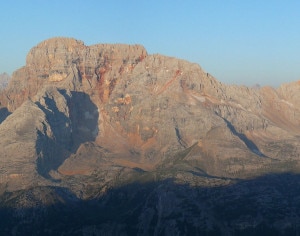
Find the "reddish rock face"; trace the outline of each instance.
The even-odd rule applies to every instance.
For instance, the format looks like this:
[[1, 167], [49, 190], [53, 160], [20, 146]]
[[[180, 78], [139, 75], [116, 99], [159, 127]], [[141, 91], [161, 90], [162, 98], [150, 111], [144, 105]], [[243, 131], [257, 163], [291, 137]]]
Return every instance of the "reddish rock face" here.
[[18, 107], [26, 100], [33, 97], [44, 85], [52, 85], [56, 86], [58, 82], [62, 82], [70, 75], [78, 77], [79, 82], [74, 88], [74, 84], [64, 85], [64, 87], [74, 89], [81, 89], [92, 94], [99, 97], [101, 101], [107, 101], [108, 98], [115, 85], [122, 75], [130, 72], [138, 62], [140, 62], [147, 54], [146, 50], [141, 46], [137, 45], [106, 45], [102, 44], [90, 46], [85, 46], [82, 41], [66, 38], [54, 38], [45, 41], [32, 48], [28, 54], [26, 60], [26, 66], [18, 70], [13, 74], [11, 83], [2, 97], [2, 103], [12, 111]]

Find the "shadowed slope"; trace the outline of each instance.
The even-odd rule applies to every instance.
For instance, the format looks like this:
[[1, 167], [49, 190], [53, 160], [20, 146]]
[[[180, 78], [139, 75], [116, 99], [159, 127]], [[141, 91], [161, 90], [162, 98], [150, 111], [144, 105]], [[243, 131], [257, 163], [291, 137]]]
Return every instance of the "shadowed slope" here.
[[[300, 189], [298, 175], [288, 174], [279, 175], [269, 175], [246, 181], [233, 181], [224, 186], [206, 187], [175, 183], [179, 180], [165, 180], [153, 182], [136, 182], [112, 189], [100, 197], [89, 200], [82, 201], [65, 189], [56, 187], [36, 188], [2, 195], [0, 213], [2, 219], [0, 223], [0, 234], [7, 235], [12, 233], [36, 235], [55, 235], [59, 234], [70, 235], [92, 234], [97, 235], [254, 235], [296, 235], [300, 224], [298, 197]], [[209, 179], [213, 182], [220, 183], [227, 180]], [[206, 180], [210, 178], [195, 176], [195, 178]], [[16, 202], [27, 204], [16, 207]]]
[[9, 112], [7, 108], [0, 108], [0, 124], [12, 113], [10, 112]]
[[44, 125], [44, 130], [38, 132], [38, 138], [36, 144], [36, 151], [38, 156], [37, 167], [39, 173], [46, 177], [50, 177], [48, 174], [50, 170], [56, 170], [71, 154], [76, 152], [80, 145], [86, 142], [90, 142], [94, 141], [98, 133], [98, 109], [90, 99], [88, 95], [82, 92], [70, 92], [63, 90], [48, 90], [37, 103], [38, 107], [46, 113], [46, 121], [49, 126], [48, 130]]

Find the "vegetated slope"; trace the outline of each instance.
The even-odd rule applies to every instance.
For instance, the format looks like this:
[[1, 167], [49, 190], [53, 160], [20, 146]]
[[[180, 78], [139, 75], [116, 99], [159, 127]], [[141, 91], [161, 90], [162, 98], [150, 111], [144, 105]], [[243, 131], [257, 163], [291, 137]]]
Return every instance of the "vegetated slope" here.
[[[28, 54], [25, 66], [14, 73], [8, 87], [0, 93], [0, 145], [1, 149], [0, 176], [3, 206], [26, 209], [30, 212], [43, 209], [47, 212], [61, 213], [54, 204], [78, 204], [88, 211], [85, 204], [96, 204], [101, 209], [106, 202], [105, 210], [113, 209], [111, 217], [97, 214], [102, 220], [97, 224], [92, 220], [81, 225], [79, 231], [115, 234], [123, 232], [130, 234], [130, 230], [139, 234], [167, 234], [174, 224], [174, 234], [194, 232], [229, 233], [251, 230], [273, 230], [274, 225], [262, 220], [260, 211], [256, 211], [250, 216], [244, 212], [236, 213], [233, 224], [227, 222], [225, 216], [218, 219], [215, 210], [205, 215], [205, 225], [198, 214], [202, 214], [202, 205], [193, 213], [197, 198], [201, 199], [204, 191], [212, 195], [230, 191], [237, 191], [231, 204], [241, 204], [254, 194], [253, 206], [262, 199], [271, 197], [263, 191], [256, 194], [256, 189], [243, 184], [243, 180], [276, 173], [299, 171], [299, 135], [300, 131], [299, 96], [300, 84], [296, 82], [283, 85], [277, 89], [266, 87], [256, 89], [222, 84], [195, 64], [186, 61], [157, 54], [149, 56], [144, 48], [138, 45], [102, 44], [87, 46], [81, 41], [67, 38], [52, 38], [37, 45]], [[214, 195], [212, 202], [214, 208], [220, 205], [230, 211], [230, 206], [223, 206], [227, 200]], [[274, 231], [294, 229], [287, 217]], [[119, 214], [129, 217], [131, 222], [114, 218]], [[115, 207], [121, 194], [124, 206]], [[289, 201], [295, 197], [295, 190], [292, 198], [286, 199], [284, 194], [279, 198]], [[163, 224], [165, 217], [172, 219], [169, 223]], [[140, 182], [137, 189], [133, 187], [136, 180]], [[263, 202], [263, 206], [269, 209], [269, 202]], [[276, 207], [281, 207], [280, 201], [275, 201]], [[116, 225], [116, 231], [111, 230], [110, 225]], [[178, 203], [178, 210], [170, 207]], [[268, 177], [268, 182], [274, 184], [273, 179]], [[51, 209], [45, 208], [46, 205], [54, 205]], [[263, 181], [262, 189], [268, 189]], [[243, 193], [249, 187], [249, 195]], [[148, 201], [152, 202], [152, 208], [148, 207]], [[30, 199], [25, 194], [34, 194]], [[297, 221], [297, 217], [292, 215], [293, 220]], [[169, 187], [172, 196], [168, 196]], [[73, 214], [71, 210], [67, 210], [68, 214]], [[43, 222], [32, 219], [39, 224]], [[277, 212], [273, 217], [278, 218]]]

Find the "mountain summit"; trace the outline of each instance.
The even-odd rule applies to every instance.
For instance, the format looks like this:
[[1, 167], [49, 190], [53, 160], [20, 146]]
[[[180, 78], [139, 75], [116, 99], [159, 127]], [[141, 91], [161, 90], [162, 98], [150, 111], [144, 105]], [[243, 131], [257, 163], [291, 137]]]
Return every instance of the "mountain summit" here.
[[[134, 222], [130, 227], [117, 218], [105, 218], [99, 223], [81, 226], [88, 232], [114, 234], [106, 222], [111, 222], [116, 228], [115, 234], [133, 232], [137, 234], [159, 234], [175, 223], [174, 234], [181, 234], [191, 227], [198, 232], [219, 232], [221, 219], [217, 219], [212, 208], [209, 215], [202, 215], [208, 225], [202, 224], [193, 214], [192, 209], [182, 208], [185, 201], [189, 199], [191, 204], [198, 204], [185, 193], [203, 196], [196, 188], [204, 188], [209, 192], [217, 186], [237, 185], [241, 190], [249, 188], [237, 182], [285, 172], [299, 173], [300, 138], [300, 82], [285, 84], [276, 89], [270, 87], [252, 88], [222, 84], [198, 65], [182, 60], [157, 54], [150, 56], [142, 45], [102, 44], [87, 46], [81, 41], [69, 38], [53, 38], [42, 42], [31, 49], [27, 56], [25, 66], [14, 72], [8, 86], [0, 94], [0, 191], [4, 205], [20, 209], [35, 209], [51, 205], [92, 200], [99, 201], [99, 209], [103, 209], [102, 200], [114, 206], [122, 191], [124, 203], [131, 204], [133, 208], [120, 207], [118, 215], [136, 209], [129, 218]], [[242, 214], [235, 219], [243, 225], [251, 224]], [[253, 216], [253, 220], [263, 224], [268, 229], [273, 226]], [[179, 212], [187, 212], [186, 216], [170, 217]], [[25, 214], [19, 229], [26, 228]], [[167, 207], [168, 201], [177, 204], [177, 208]], [[226, 230], [243, 230], [236, 225]], [[154, 207], [147, 200], [152, 193]], [[195, 211], [201, 209], [207, 206], [199, 204]], [[257, 199], [265, 195], [262, 191], [257, 195]], [[138, 181], [139, 189], [134, 187]], [[185, 188], [193, 185], [195, 189]], [[287, 227], [282, 224], [281, 231]]]

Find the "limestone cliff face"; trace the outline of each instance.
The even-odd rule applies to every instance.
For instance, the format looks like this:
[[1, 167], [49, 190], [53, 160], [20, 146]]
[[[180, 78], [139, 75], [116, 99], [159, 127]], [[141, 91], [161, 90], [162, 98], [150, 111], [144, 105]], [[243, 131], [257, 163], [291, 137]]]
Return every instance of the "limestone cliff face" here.
[[[192, 168], [199, 167], [213, 176], [244, 177], [265, 173], [268, 168], [273, 168], [273, 160], [282, 161], [297, 161], [294, 167], [298, 169], [300, 121], [299, 106], [299, 83], [286, 84], [276, 90], [268, 87], [257, 89], [222, 84], [205, 71], [198, 65], [186, 61], [157, 54], [149, 56], [144, 47], [138, 45], [102, 44], [87, 46], [81, 41], [68, 38], [53, 38], [40, 43], [28, 52], [25, 66], [14, 73], [8, 87], [0, 95], [1, 109], [0, 118], [1, 146], [4, 150], [1, 154], [1, 175], [6, 176], [20, 174], [22, 166], [27, 166], [28, 183], [37, 179], [36, 176], [48, 181], [54, 178], [61, 179], [65, 176], [88, 175], [102, 171], [121, 174], [116, 166], [121, 167], [130, 172], [137, 168], [147, 171], [154, 171], [162, 166], [169, 168], [175, 163], [185, 163]], [[15, 161], [22, 164], [14, 165]]]

